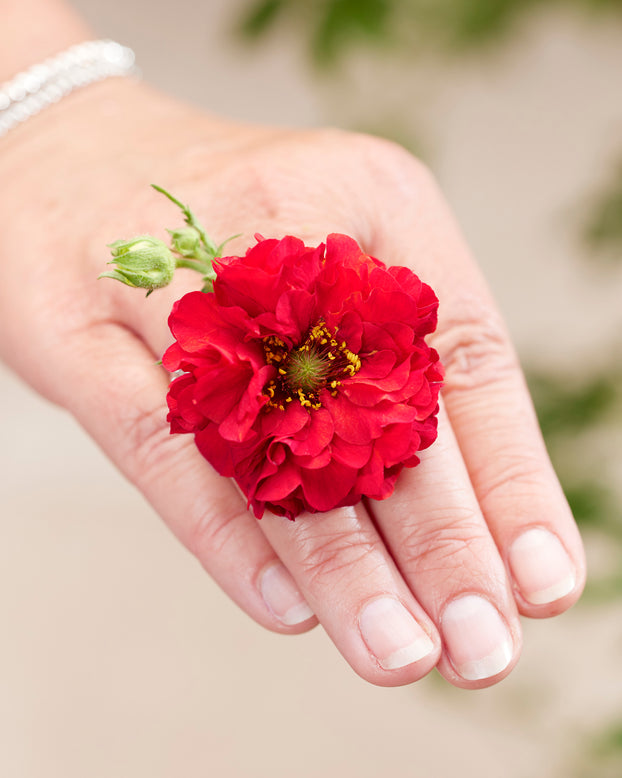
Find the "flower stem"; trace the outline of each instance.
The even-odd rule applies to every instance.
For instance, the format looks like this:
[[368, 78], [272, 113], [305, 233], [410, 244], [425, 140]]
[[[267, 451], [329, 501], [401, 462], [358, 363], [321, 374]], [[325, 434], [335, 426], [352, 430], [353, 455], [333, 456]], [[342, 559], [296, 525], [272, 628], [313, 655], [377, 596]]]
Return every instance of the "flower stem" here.
[[152, 188], [164, 195], [172, 202], [180, 208], [184, 216], [186, 224], [196, 230], [205, 249], [210, 254], [211, 258], [217, 257], [219, 249], [206, 233], [205, 230], [189, 207], [184, 204], [163, 188], [155, 184], [151, 184]]
[[176, 258], [175, 264], [177, 268], [184, 268], [191, 269], [206, 275], [213, 273], [211, 263], [202, 262], [198, 260]]
[[202, 275], [202, 292], [213, 292], [213, 283], [216, 278], [214, 260], [221, 257], [222, 249], [233, 237], [216, 246], [190, 208], [184, 204], [162, 187], [152, 183], [151, 186], [181, 209], [187, 227], [169, 231], [171, 243], [170, 248], [156, 237], [148, 235], [139, 236], [129, 241], [116, 241], [110, 245], [113, 260], [110, 264], [116, 264], [115, 270], [104, 273], [99, 277], [110, 277], [130, 286], [146, 288], [148, 296], [155, 289], [167, 285], [172, 280], [174, 271], [179, 268], [190, 269]]

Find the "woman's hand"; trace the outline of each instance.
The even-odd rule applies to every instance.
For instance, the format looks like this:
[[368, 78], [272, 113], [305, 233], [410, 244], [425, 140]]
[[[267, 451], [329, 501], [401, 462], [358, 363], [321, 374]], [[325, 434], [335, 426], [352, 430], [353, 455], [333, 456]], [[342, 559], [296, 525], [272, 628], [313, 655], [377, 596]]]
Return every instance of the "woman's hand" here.
[[[482, 688], [505, 677], [519, 657], [521, 642], [518, 614], [542, 618], [561, 613], [577, 600], [585, 581], [581, 541], [543, 445], [520, 369], [502, 321], [428, 171], [402, 149], [380, 140], [334, 131], [297, 131], [238, 125], [210, 117], [133, 82], [116, 79], [80, 91], [0, 139], [0, 175], [3, 203], [0, 213], [0, 355], [42, 394], [70, 410], [222, 587], [255, 621], [283, 634], [303, 632], [320, 621], [350, 665], [365, 679], [387, 687], [416, 681], [436, 666], [451, 683], [466, 688]], [[165, 323], [173, 301], [200, 282], [191, 272], [179, 271], [173, 284], [149, 297], [107, 280], [96, 280], [108, 259], [106, 243], [144, 232], [165, 236], [162, 226], [176, 226], [180, 218], [173, 206], [148, 187], [155, 181], [189, 204], [217, 240], [244, 233], [229, 249], [242, 253], [257, 231], [268, 237], [295, 234], [312, 244], [322, 242], [330, 231], [351, 234], [367, 252], [390, 264], [407, 264], [436, 290], [440, 300], [439, 328], [433, 340], [447, 369], [438, 439], [416, 469], [403, 471], [392, 498], [288, 521], [271, 515], [255, 521], [233, 484], [217, 475], [197, 451], [190, 436], [170, 436], [166, 419], [167, 373], [155, 364], [171, 340]]]

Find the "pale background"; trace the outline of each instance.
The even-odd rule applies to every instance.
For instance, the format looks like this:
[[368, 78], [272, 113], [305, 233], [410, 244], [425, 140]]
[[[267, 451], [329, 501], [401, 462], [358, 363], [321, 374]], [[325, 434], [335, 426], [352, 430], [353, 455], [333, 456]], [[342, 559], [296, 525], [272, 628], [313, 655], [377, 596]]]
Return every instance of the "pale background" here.
[[[231, 604], [67, 415], [48, 405], [0, 367], [0, 501], [3, 517], [0, 528], [0, 775], [12, 778], [194, 778], [202, 775], [229, 778], [344, 778], [477, 776], [481, 778], [573, 777], [591, 736], [622, 712], [622, 609], [615, 605], [579, 606], [555, 621], [525, 622], [525, 654], [511, 677], [495, 688], [479, 692], [455, 691], [437, 676], [401, 690], [375, 688], [356, 677], [320, 630], [293, 638], [266, 633]], [[219, 113], [246, 120], [295, 125], [337, 124], [350, 127], [370, 122], [362, 110], [367, 89], [375, 92], [379, 128], [394, 115], [424, 138], [424, 150], [456, 212], [500, 302], [522, 354], [537, 362], [582, 366], [622, 323], [620, 271], [600, 277], [583, 261], [566, 217], [583, 211], [585, 192], [611, 167], [622, 140], [622, 28], [558, 13], [536, 16], [503, 51], [445, 64], [403, 56], [352, 57], [339, 74], [318, 79], [302, 52], [302, 42], [285, 29], [257, 48], [234, 43], [230, 31], [239, 2], [81, 0], [77, 3], [100, 33], [133, 46], [146, 79]], [[602, 550], [589, 546], [590, 556], [600, 563]], [[609, 465], [622, 476], [619, 456]]]

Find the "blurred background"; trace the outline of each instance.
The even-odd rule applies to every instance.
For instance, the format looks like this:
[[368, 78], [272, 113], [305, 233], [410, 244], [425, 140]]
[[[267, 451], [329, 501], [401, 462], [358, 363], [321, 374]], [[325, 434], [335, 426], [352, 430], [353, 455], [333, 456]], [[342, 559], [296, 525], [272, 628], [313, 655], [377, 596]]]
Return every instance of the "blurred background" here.
[[294, 638], [264, 632], [231, 604], [67, 415], [44, 402], [1, 367], [0, 501], [5, 518], [0, 527], [0, 601], [4, 635], [0, 647], [0, 774], [12, 778], [161, 778], [211, 776], [222, 778], [344, 778], [477, 776], [481, 778], [619, 778], [622, 774], [622, 110], [622, 6], [620, 0], [293, 0], [74, 0], [98, 33], [133, 46], [146, 80], [215, 112], [248, 121], [304, 126], [329, 124], [391, 137], [420, 155], [435, 172], [507, 318], [532, 386], [547, 444], [586, 539], [591, 577], [584, 599], [571, 612], [552, 621], [524, 622], [525, 652], [515, 672], [497, 687], [477, 692], [457, 691], [435, 675], [406, 689], [376, 689], [356, 677], [320, 630]]

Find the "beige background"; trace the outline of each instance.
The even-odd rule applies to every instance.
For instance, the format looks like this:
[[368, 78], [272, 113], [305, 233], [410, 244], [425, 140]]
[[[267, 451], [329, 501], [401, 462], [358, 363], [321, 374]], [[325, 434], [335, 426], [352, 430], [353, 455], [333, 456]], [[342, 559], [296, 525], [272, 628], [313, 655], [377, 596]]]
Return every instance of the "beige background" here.
[[[581, 607], [554, 621], [525, 623], [525, 655], [511, 677], [495, 688], [479, 692], [457, 691], [435, 676], [409, 688], [381, 689], [365, 684], [347, 667], [320, 629], [294, 639], [264, 632], [227, 600], [67, 415], [43, 402], [0, 367], [0, 502], [3, 520], [0, 525], [0, 775], [15, 778], [161, 778], [211, 776], [227, 778], [468, 776], [567, 778], [588, 737], [622, 710], [622, 610], [617, 606]], [[257, 49], [232, 44], [228, 31], [239, 2], [81, 0], [77, 3], [100, 33], [133, 45], [146, 78], [218, 112], [248, 120], [295, 124], [369, 125], [366, 95], [375, 94], [378, 126], [394, 117], [417, 132], [504, 309], [520, 349], [531, 360], [583, 367], [621, 326], [620, 273], [601, 277], [583, 261], [571, 228], [582, 219], [586, 191], [605, 178], [622, 143], [622, 27], [558, 14], [533, 18], [509, 47], [458, 63], [443, 63], [403, 56], [353, 57], [338, 76], [319, 80], [307, 66], [298, 39], [281, 33]], [[601, 560], [601, 551], [592, 543], [589, 556]], [[622, 475], [619, 457], [610, 466]]]

